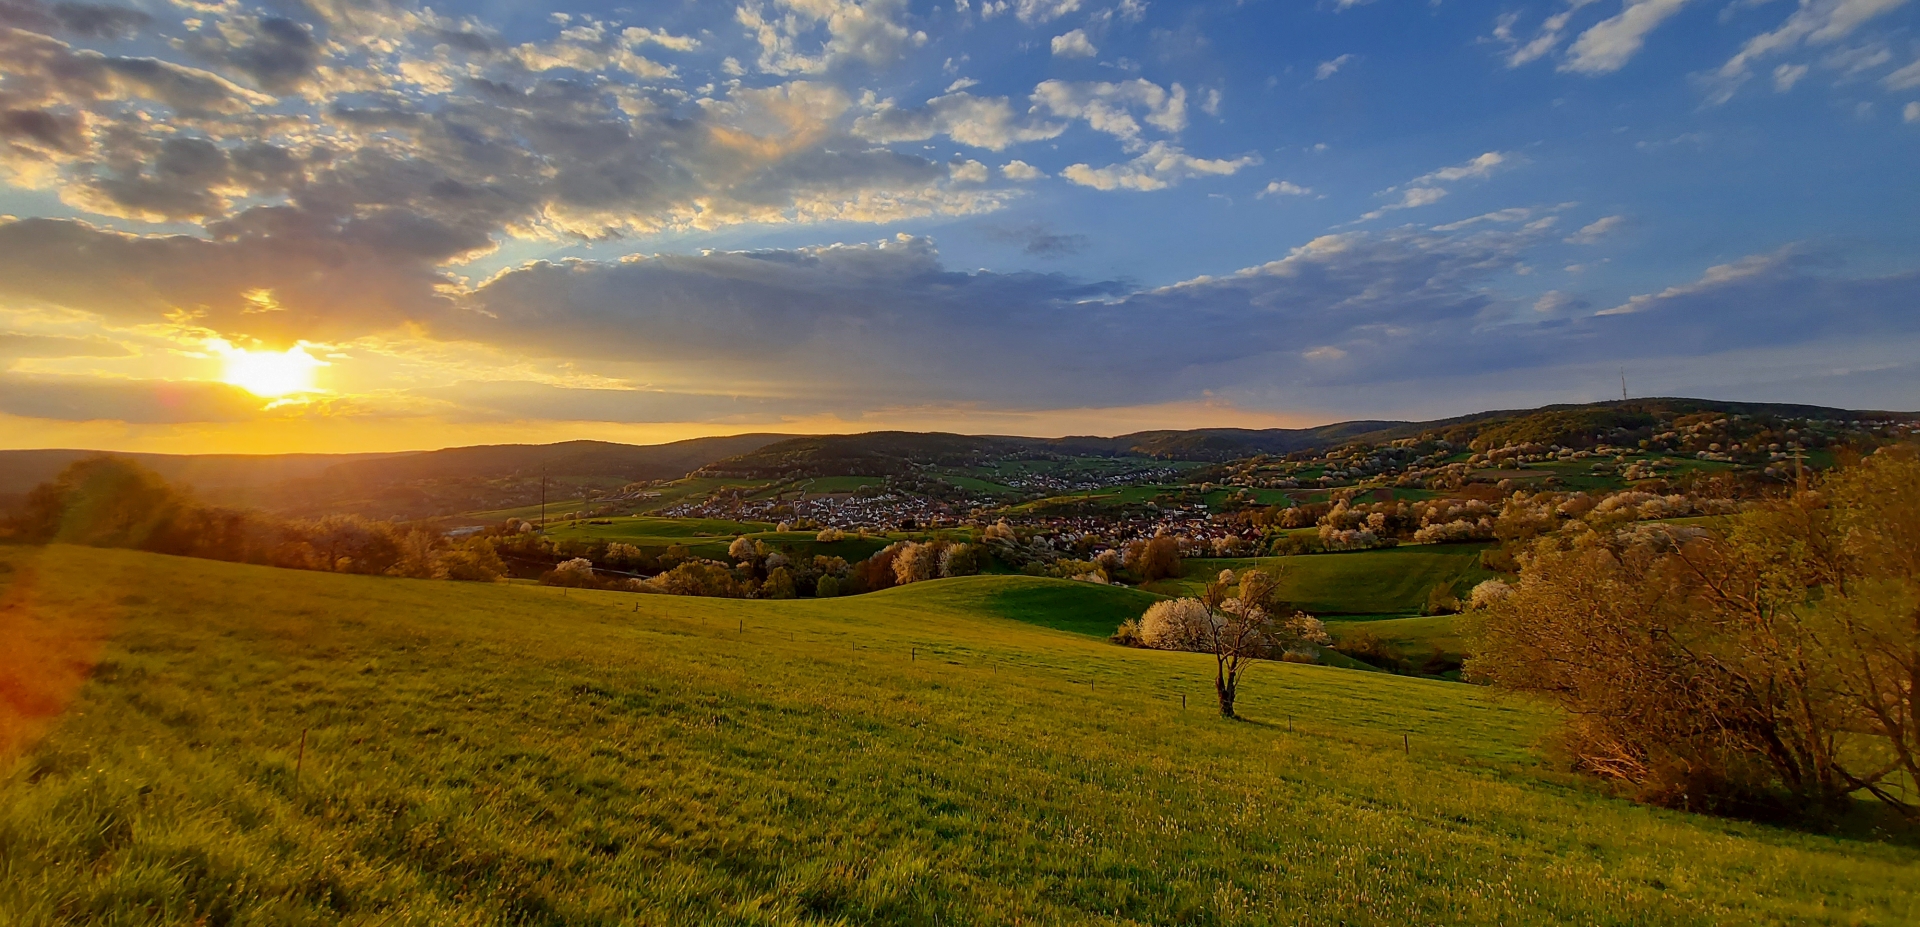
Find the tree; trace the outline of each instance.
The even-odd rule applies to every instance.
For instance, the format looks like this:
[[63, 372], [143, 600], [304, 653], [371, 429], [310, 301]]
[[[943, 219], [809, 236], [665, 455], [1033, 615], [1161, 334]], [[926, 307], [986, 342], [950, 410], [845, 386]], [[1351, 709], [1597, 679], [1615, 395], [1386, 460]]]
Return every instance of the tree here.
[[1181, 558], [1178, 539], [1172, 535], [1163, 533], [1149, 540], [1132, 542], [1125, 546], [1123, 561], [1126, 567], [1144, 582], [1179, 576], [1181, 572]]
[[736, 538], [730, 545], [728, 549], [728, 557], [737, 562], [744, 562], [754, 560], [756, 553], [756, 547], [754, 541], [744, 536]]
[[1577, 767], [1634, 784], [1646, 800], [1711, 811], [1779, 807], [1818, 814], [1846, 807], [1852, 793], [1865, 792], [1919, 820], [1920, 808], [1889, 785], [1920, 772], [1920, 733], [1916, 733], [1916, 683], [1920, 683], [1920, 463], [1910, 451], [1884, 451], [1819, 481], [1814, 488], [1763, 502], [1709, 530], [1647, 524], [1601, 531], [1581, 523], [1535, 542], [1511, 591], [1490, 603], [1470, 673], [1498, 685], [1549, 696], [1570, 712], [1564, 739]]
[[1322, 623], [1281, 601], [1279, 575], [1273, 571], [1245, 570], [1237, 578], [1239, 596], [1232, 595], [1237, 577], [1225, 570], [1198, 597], [1157, 601], [1137, 621], [1124, 624], [1115, 638], [1124, 642], [1134, 640], [1158, 649], [1188, 650], [1214, 654], [1216, 661], [1216, 691], [1221, 715], [1230, 718], [1237, 717], [1235, 705], [1242, 674], [1253, 660], [1278, 657], [1292, 647], [1321, 645], [1332, 641]]

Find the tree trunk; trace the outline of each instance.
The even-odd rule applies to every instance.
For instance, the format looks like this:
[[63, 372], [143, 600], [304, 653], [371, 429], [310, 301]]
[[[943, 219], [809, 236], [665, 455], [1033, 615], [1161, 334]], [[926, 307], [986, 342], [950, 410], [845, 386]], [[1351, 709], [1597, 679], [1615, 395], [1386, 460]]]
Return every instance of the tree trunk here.
[[1216, 688], [1221, 716], [1228, 718], [1237, 718], [1234, 707], [1238, 679], [1229, 681], [1224, 665], [1217, 665]]

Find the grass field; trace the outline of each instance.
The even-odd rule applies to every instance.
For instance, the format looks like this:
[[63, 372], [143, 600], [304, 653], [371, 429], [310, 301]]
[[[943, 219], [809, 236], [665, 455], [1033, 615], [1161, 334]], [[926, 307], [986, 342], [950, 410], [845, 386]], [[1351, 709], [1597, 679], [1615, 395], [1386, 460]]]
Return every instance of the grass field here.
[[10, 736], [36, 738], [0, 762], [0, 923], [10, 924], [1170, 924], [1910, 924], [1920, 917], [1919, 848], [1653, 810], [1601, 795], [1540, 765], [1531, 749], [1551, 715], [1476, 687], [1307, 666], [1260, 664], [1245, 681], [1242, 722], [1222, 721], [1205, 706], [1213, 662], [1205, 656], [1129, 650], [1041, 625], [1137, 604], [1095, 587], [1019, 577], [944, 580], [851, 599], [768, 602], [656, 597], [292, 572], [116, 551], [0, 548], [10, 582], [0, 614]]
[[647, 516], [607, 518], [605, 525], [584, 522], [555, 525], [548, 529], [549, 536], [563, 540], [597, 539], [629, 543], [657, 553], [673, 545], [683, 545], [695, 556], [726, 560], [728, 548], [736, 536], [745, 536], [779, 550], [790, 550], [801, 556], [839, 556], [851, 562], [865, 559], [895, 540], [927, 536], [923, 533], [876, 534], [868, 537], [850, 537], [837, 541], [819, 542], [815, 531], [775, 531], [773, 524], [712, 519], [684, 519]]
[[1482, 544], [1449, 545], [1416, 545], [1365, 551], [1280, 557], [1225, 559], [1194, 559], [1186, 561], [1182, 578], [1147, 584], [1147, 590], [1166, 595], [1194, 595], [1223, 569], [1279, 566], [1282, 570], [1282, 592], [1288, 601], [1316, 616], [1407, 616], [1420, 612], [1432, 587], [1445, 581], [1463, 589], [1493, 575], [1478, 566]]

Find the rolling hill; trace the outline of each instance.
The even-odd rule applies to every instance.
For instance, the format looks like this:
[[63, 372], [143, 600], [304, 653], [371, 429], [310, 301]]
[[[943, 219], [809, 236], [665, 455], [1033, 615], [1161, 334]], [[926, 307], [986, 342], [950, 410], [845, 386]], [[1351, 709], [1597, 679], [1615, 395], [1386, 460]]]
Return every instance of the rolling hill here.
[[1, 548], [2, 734], [14, 744], [0, 759], [0, 923], [938, 924], [1545, 924], [1912, 923], [1920, 915], [1919, 848], [1865, 832], [1811, 833], [1637, 806], [1559, 773], [1534, 750], [1553, 714], [1478, 687], [1308, 666], [1261, 664], [1244, 683], [1243, 722], [1222, 721], [1207, 706], [1214, 664], [1206, 656], [1130, 650], [1047, 624], [1078, 611], [1101, 623], [1137, 602], [1066, 601], [1087, 586], [1018, 576], [934, 581], [852, 599], [775, 601], [693, 599], [294, 572], [109, 550]]

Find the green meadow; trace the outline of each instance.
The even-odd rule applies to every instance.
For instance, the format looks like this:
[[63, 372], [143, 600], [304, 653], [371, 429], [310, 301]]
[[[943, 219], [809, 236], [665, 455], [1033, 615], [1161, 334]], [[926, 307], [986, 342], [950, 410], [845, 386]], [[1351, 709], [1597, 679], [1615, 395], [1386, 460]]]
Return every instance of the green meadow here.
[[1119, 648], [1095, 636], [1145, 603], [1141, 593], [1018, 576], [934, 581], [851, 599], [759, 601], [677, 598], [294, 572], [117, 550], [0, 548], [11, 752], [0, 764], [0, 924], [1410, 924], [1911, 924], [1920, 918], [1920, 849], [1894, 842], [1817, 834], [1641, 807], [1556, 772], [1535, 746], [1556, 720], [1549, 711], [1472, 686], [1309, 666], [1261, 663], [1248, 673], [1237, 723], [1210, 710], [1211, 658]]
[[1474, 584], [1493, 575], [1478, 564], [1483, 544], [1430, 544], [1347, 552], [1259, 558], [1191, 559], [1184, 561], [1182, 577], [1148, 584], [1145, 589], [1165, 595], [1195, 595], [1224, 569], [1280, 568], [1284, 596], [1298, 607], [1319, 617], [1404, 616], [1415, 615], [1426, 605], [1429, 593], [1437, 584], [1449, 584], [1463, 594]]

